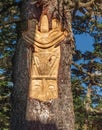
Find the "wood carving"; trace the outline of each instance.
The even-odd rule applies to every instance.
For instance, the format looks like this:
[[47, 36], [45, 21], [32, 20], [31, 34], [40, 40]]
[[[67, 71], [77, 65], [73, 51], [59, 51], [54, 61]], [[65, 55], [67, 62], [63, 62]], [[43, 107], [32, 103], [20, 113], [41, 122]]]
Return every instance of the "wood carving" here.
[[67, 31], [62, 31], [60, 22], [56, 19], [52, 19], [52, 27], [51, 31], [49, 28], [49, 24], [47, 15], [42, 15], [40, 19], [40, 29], [38, 28], [38, 24], [36, 24], [34, 33], [32, 33], [33, 37], [34, 38], [29, 37], [30, 32], [35, 28], [33, 27], [34, 28], [29, 27], [31, 26], [31, 21], [33, 20], [29, 20], [28, 24], [29, 30], [23, 34], [24, 39], [30, 43], [33, 43], [34, 48], [34, 52], [32, 58], [31, 68], [30, 79], [29, 93], [29, 97], [32, 98], [42, 101], [49, 101], [47, 100], [58, 98], [58, 87], [57, 82], [58, 72], [60, 60], [60, 43], [65, 39], [68, 34]]

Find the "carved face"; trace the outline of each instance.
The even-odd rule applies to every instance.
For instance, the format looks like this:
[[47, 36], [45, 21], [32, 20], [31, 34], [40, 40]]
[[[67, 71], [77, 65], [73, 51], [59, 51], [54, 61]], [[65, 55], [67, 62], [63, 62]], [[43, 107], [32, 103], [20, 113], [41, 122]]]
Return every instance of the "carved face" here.
[[56, 82], [56, 80], [50, 80], [46, 78], [42, 78], [40, 79], [35, 79], [31, 81], [33, 86], [32, 86], [30, 91], [33, 91], [30, 93], [30, 97], [33, 98], [43, 101], [46, 101], [51, 99], [59, 97], [58, 96], [58, 92], [57, 94], [58, 90]]

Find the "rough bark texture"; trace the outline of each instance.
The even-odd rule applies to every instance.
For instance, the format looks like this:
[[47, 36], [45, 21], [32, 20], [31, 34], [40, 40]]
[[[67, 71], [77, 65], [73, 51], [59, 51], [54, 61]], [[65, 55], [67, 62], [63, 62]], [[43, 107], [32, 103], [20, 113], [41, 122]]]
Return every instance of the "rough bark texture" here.
[[[70, 18], [68, 22], [68, 19], [70, 15], [70, 14], [64, 5], [64, 7], [63, 8], [61, 1], [59, 4], [57, 0], [51, 0], [46, 2], [44, 1], [38, 2], [40, 3], [35, 4], [36, 2], [31, 5], [32, 0], [27, 3], [28, 8], [27, 10], [28, 12], [24, 15], [27, 16], [27, 19], [38, 19], [38, 23], [39, 22], [39, 18], [42, 12], [48, 15], [49, 19], [49, 22], [52, 17], [54, 17], [59, 18], [62, 24], [64, 29], [66, 28], [70, 35], [70, 40], [69, 37], [64, 41], [60, 44], [61, 48], [61, 57], [58, 76], [58, 83], [59, 95], [58, 99], [51, 100], [46, 102], [42, 102], [34, 99], [30, 99], [28, 98], [29, 76], [29, 69], [30, 65], [31, 57], [32, 50], [30, 46], [23, 38], [19, 40], [19, 42], [17, 46], [15, 54], [14, 67], [14, 90], [12, 94], [12, 107], [11, 126], [11, 130], [74, 130], [74, 120], [73, 103], [72, 92], [71, 92], [70, 67], [72, 57], [72, 53], [73, 45], [71, 28], [69, 22], [70, 24]], [[35, 11], [35, 6], [39, 8], [39, 12], [38, 13], [36, 9]], [[65, 14], [63, 16], [63, 18], [61, 14]], [[47, 5], [44, 4], [46, 3]], [[64, 12], [63, 11], [64, 8]]]

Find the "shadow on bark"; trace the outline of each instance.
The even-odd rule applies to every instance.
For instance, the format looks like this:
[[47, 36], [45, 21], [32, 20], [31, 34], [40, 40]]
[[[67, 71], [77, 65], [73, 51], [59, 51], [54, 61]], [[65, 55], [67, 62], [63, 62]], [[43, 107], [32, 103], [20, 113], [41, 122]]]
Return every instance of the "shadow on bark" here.
[[45, 124], [42, 123], [38, 121], [27, 121], [28, 126], [27, 124], [28, 130], [58, 130], [56, 125], [54, 124], [49, 123]]

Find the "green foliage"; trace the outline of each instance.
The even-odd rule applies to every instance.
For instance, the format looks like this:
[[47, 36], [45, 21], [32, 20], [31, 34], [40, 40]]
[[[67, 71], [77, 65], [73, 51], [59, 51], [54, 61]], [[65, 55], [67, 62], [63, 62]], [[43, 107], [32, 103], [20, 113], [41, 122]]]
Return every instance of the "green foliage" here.
[[85, 92], [83, 91], [85, 91], [83, 87], [81, 85], [81, 81], [75, 76], [73, 77], [72, 78], [72, 84], [73, 98], [74, 106], [76, 121], [76, 129], [79, 130], [83, 130], [83, 125], [85, 121], [86, 114], [84, 102]]
[[7, 0], [3, 1], [4, 0], [0, 1], [0, 130], [7, 130], [9, 129], [10, 117], [11, 106], [10, 103], [10, 99], [12, 84], [9, 83], [13, 80], [11, 80], [12, 71], [12, 58], [14, 53], [16, 41], [17, 41], [16, 25], [19, 19], [19, 11], [18, 4], [12, 0]]
[[10, 100], [9, 102], [10, 94], [10, 90], [7, 86], [7, 82], [5, 81], [1, 81], [0, 84], [0, 95], [1, 93], [0, 98], [0, 126], [1, 130], [3, 130], [5, 129], [3, 128], [8, 129], [9, 125], [10, 111], [10, 102], [9, 104]]
[[[76, 123], [76, 130], [84, 130], [84, 129], [85, 124], [88, 128], [88, 130], [97, 130], [102, 129], [101, 121], [102, 119], [101, 114], [102, 116], [102, 93], [101, 95], [102, 89], [102, 31], [100, 27], [98, 27], [102, 24], [98, 23], [101, 21], [97, 20], [100, 18], [97, 16], [96, 16], [93, 22], [89, 18], [89, 22], [87, 28], [85, 26], [85, 30], [83, 30], [82, 25], [85, 24], [86, 21], [84, 19], [84, 23], [81, 23], [81, 18], [83, 18], [79, 15], [80, 18], [72, 24], [76, 27], [80, 22], [80, 26], [81, 25], [79, 30], [74, 31], [75, 35], [77, 32], [79, 35], [85, 31], [92, 37], [93, 37], [93, 48], [94, 48], [92, 52], [88, 51], [87, 51], [83, 53], [81, 51], [77, 50], [75, 51], [75, 55], [73, 56], [73, 60], [74, 62], [72, 66], [72, 87], [74, 100]], [[102, 20], [102, 15], [101, 18]], [[76, 18], [75, 21], [77, 18], [76, 16]], [[92, 30], [90, 29], [93, 28]]]
[[[88, 51], [84, 53], [79, 52], [81, 51], [76, 50], [76, 53], [74, 57], [73, 58], [74, 62], [72, 68], [72, 87], [73, 93], [75, 114], [76, 120], [76, 130], [84, 130], [84, 125], [86, 124], [88, 128], [88, 130], [94, 130], [102, 129], [102, 127], [98, 121], [102, 120], [100, 115], [102, 115], [102, 107], [101, 109], [102, 103], [102, 93], [101, 95], [102, 89], [102, 65], [101, 60], [102, 54], [100, 50], [102, 50], [101, 47], [102, 47], [101, 44], [93, 44], [94, 46], [94, 50], [91, 52]], [[87, 124], [86, 122], [87, 119]]]

